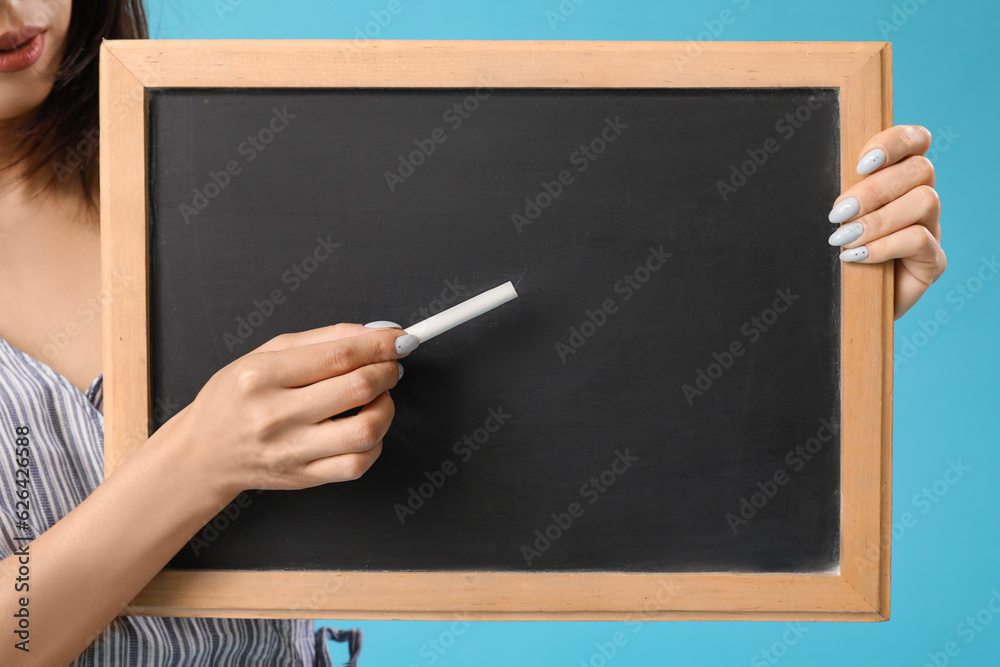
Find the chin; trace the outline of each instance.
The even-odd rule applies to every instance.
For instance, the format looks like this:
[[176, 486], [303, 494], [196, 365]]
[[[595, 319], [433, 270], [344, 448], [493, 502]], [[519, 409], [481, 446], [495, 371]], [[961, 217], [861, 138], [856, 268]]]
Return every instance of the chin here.
[[0, 78], [0, 122], [22, 119], [29, 114], [43, 102], [53, 87], [51, 81], [36, 81], [29, 85], [10, 85]]

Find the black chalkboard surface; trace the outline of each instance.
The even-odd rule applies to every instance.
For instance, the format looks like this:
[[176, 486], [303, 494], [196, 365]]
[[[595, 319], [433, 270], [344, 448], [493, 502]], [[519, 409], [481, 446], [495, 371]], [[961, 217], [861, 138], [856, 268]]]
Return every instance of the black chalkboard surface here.
[[520, 298], [424, 345], [405, 361], [406, 375], [393, 392], [397, 414], [378, 463], [358, 481], [293, 492], [249, 492], [247, 505], [205, 544], [182, 548], [170, 569], [537, 570], [812, 572], [836, 569], [839, 551], [840, 269], [825, 215], [839, 191], [840, 151], [838, 89], [344, 89], [179, 89], [148, 90], [150, 370], [154, 426], [191, 400], [213, 372], [276, 335], [346, 321], [393, 320], [404, 325], [511, 279]]

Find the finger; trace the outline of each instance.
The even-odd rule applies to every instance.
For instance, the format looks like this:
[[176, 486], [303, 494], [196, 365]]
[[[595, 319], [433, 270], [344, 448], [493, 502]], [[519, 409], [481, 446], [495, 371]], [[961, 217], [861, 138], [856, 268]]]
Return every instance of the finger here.
[[894, 309], [894, 319], [899, 319], [918, 301], [931, 284], [937, 280], [945, 271], [947, 263], [945, 254], [939, 243], [935, 249], [937, 257], [931, 262], [922, 257], [920, 262], [912, 261], [908, 258], [897, 260], [895, 264]]
[[927, 186], [920, 186], [879, 209], [853, 222], [842, 226], [829, 237], [830, 245], [839, 245], [846, 249], [852, 249], [867, 245], [876, 240], [913, 225], [919, 225], [926, 228], [936, 241], [940, 241], [940, 202], [935, 190]]
[[845, 191], [836, 201], [829, 215], [830, 223], [843, 223], [876, 210], [900, 197], [906, 193], [922, 185], [933, 187], [935, 183], [935, 170], [928, 158], [921, 156], [910, 156], [898, 163], [885, 168], [873, 174]]
[[861, 151], [861, 158], [856, 168], [858, 174], [866, 175], [886, 166], [897, 163], [912, 155], [924, 155], [930, 147], [932, 139], [931, 132], [922, 126], [912, 125], [898, 125], [881, 132], [868, 141]]
[[365, 452], [343, 454], [316, 460], [308, 464], [302, 473], [303, 481], [313, 486], [327, 483], [356, 480], [364, 474], [374, 463], [381, 453], [383, 444], [380, 440], [375, 446]]
[[894, 270], [894, 318], [899, 319], [943, 273], [947, 264], [946, 256], [938, 241], [924, 225], [912, 225], [853, 250], [844, 251], [848, 253], [863, 251], [864, 257], [858, 261], [865, 263], [876, 263], [896, 259]]
[[360, 453], [370, 449], [383, 438], [388, 430], [395, 412], [395, 408], [392, 400], [387, 393], [383, 392], [363, 408], [358, 414], [331, 420], [323, 420], [304, 429], [302, 437], [294, 443], [292, 453], [294, 460], [303, 464], [308, 464], [315, 460], [347, 453]]
[[254, 350], [254, 352], [276, 351], [320, 343], [360, 335], [370, 331], [359, 324], [351, 323], [340, 323], [300, 332], [287, 333], [276, 336]]
[[395, 386], [402, 375], [401, 365], [393, 360], [365, 365], [348, 373], [291, 390], [288, 399], [298, 407], [303, 419], [316, 423], [353, 408], [371, 403], [377, 397]]
[[861, 263], [878, 263], [897, 258], [914, 278], [925, 284], [925, 288], [934, 282], [945, 271], [946, 259], [939, 243], [925, 226], [919, 225], [912, 225], [901, 230], [854, 249], [844, 251], [842, 255], [846, 261], [857, 261]]
[[368, 364], [394, 360], [402, 356], [396, 352], [395, 339], [407, 335], [402, 330], [388, 329], [378, 329], [361, 335], [260, 354], [269, 357], [263, 360], [270, 376], [265, 379], [272, 384], [288, 388], [301, 387], [345, 374]]

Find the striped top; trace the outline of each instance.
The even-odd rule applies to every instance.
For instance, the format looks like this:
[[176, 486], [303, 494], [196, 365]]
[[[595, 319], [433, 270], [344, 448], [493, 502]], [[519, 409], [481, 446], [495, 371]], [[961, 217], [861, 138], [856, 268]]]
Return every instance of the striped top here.
[[[38, 536], [62, 518], [87, 497], [103, 480], [103, 409], [102, 374], [83, 393], [50, 367], [16, 348], [0, 337], [0, 558], [5, 558], [26, 542], [16, 539]], [[352, 649], [360, 648], [360, 632], [340, 633], [325, 627], [314, 633], [312, 620], [190, 618], [118, 616], [72, 664], [111, 666], [138, 665], [147, 666], [174, 665], [216, 667], [229, 666], [330, 665], [326, 638], [350, 642]], [[18, 427], [29, 428], [28, 483], [19, 485], [18, 463], [15, 451]], [[27, 487], [29, 507], [27, 526], [17, 518], [17, 490]], [[3, 641], [12, 641], [9, 629]]]

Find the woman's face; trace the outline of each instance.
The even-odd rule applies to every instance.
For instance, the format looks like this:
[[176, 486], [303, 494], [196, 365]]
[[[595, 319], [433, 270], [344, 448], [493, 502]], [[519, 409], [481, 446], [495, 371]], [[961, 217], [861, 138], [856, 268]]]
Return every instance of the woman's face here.
[[62, 57], [71, 14], [72, 0], [0, 0], [0, 121], [17, 118], [35, 109], [49, 94]]

